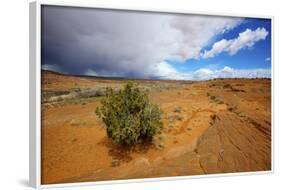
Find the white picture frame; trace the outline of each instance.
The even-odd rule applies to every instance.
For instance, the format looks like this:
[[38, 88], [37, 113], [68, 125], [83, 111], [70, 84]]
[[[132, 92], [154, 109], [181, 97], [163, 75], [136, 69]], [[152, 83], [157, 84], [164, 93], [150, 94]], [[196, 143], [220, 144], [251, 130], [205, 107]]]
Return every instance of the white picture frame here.
[[[53, 2], [47, 1], [36, 1], [30, 3], [30, 12], [29, 22], [30, 20], [29, 35], [30, 45], [29, 50], [30, 64], [29, 75], [30, 79], [29, 100], [30, 104], [29, 133], [29, 173], [30, 185], [35, 188], [58, 187], [80, 186], [91, 185], [126, 183], [137, 182], [144, 182], [168, 180], [181, 180], [199, 178], [243, 175], [264, 174], [274, 173], [274, 98], [273, 96], [274, 92], [274, 16], [254, 15], [240, 15], [225, 13], [216, 13], [181, 10], [168, 10], [150, 9], [135, 7], [123, 7], [108, 5], [101, 5], [85, 3], [77, 1], [77, 3], [62, 1]], [[136, 11], [146, 11], [166, 13], [172, 13], [195, 14], [201, 15], [222, 16], [244, 17], [255, 18], [262, 18], [271, 19], [272, 35], [271, 41], [272, 49], [271, 53], [272, 71], [271, 83], [272, 91], [271, 90], [272, 100], [271, 104], [272, 108], [271, 117], [272, 124], [271, 155], [272, 162], [271, 163], [271, 171], [250, 172], [219, 174], [214, 174], [190, 176], [172, 177], [151, 178], [139, 179], [117, 180], [108, 181], [90, 182], [59, 184], [45, 185], [41, 184], [41, 6], [45, 5], [65, 6], [74, 7], [98, 8], [107, 9], [129, 10]]]

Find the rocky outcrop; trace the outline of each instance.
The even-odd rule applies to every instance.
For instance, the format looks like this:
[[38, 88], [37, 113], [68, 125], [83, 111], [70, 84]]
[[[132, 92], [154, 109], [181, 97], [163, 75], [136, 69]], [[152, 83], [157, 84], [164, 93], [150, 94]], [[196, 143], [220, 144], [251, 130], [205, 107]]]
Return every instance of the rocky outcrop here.
[[196, 152], [199, 156], [199, 161], [204, 173], [238, 172], [269, 170], [271, 169], [271, 150], [270, 125], [266, 126], [262, 126], [261, 124], [249, 122], [248, 120], [241, 120], [241, 118], [234, 113], [230, 112], [220, 112], [217, 116], [212, 126], [208, 128], [208, 129], [199, 140], [197, 145]]

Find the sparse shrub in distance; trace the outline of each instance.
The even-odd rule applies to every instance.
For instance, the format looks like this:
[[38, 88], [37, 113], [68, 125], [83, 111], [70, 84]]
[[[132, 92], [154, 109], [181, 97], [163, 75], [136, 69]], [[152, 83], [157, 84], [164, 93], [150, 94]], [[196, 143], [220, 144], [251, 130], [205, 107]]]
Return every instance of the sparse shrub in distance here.
[[182, 108], [178, 106], [178, 108], [177, 106], [174, 110], [174, 112], [179, 113], [181, 113], [182, 109]]
[[182, 116], [178, 116], [177, 119], [177, 120], [182, 121], [183, 119], [183, 117]]
[[225, 103], [224, 102], [223, 99], [224, 101], [223, 97], [218, 96], [213, 99], [216, 103], [221, 104]]
[[70, 125], [73, 126], [83, 126], [87, 125], [87, 121], [79, 119], [73, 119], [70, 121]]
[[114, 92], [112, 88], [107, 88], [104, 96], [101, 101], [101, 106], [96, 108], [96, 112], [97, 116], [101, 118], [105, 125], [108, 137], [112, 139], [115, 144], [127, 146], [133, 145], [137, 143], [142, 141], [147, 140], [151, 141], [156, 134], [161, 134], [163, 128], [163, 124], [161, 120], [162, 112], [158, 106], [150, 102], [148, 96], [146, 92], [142, 92], [137, 86], [132, 83], [128, 83], [123, 88], [116, 92]]
[[233, 111], [234, 110], [233, 107], [228, 107], [229, 112], [230, 111]]
[[95, 94], [96, 97], [99, 97], [104, 95], [104, 92], [102, 90], [98, 89]]
[[61, 96], [57, 98], [57, 101], [63, 101], [63, 98]]
[[233, 87], [229, 84], [226, 84], [222, 87], [225, 88], [231, 88]]
[[216, 114], [212, 114], [214, 115], [211, 115], [211, 119], [214, 121], [216, 119], [217, 115]]
[[183, 119], [184, 118], [180, 115], [172, 115], [167, 118], [170, 123], [172, 123], [176, 121], [182, 121]]
[[212, 95], [213, 96], [210, 96], [211, 101], [212, 100], [215, 100], [216, 98], [216, 97]]

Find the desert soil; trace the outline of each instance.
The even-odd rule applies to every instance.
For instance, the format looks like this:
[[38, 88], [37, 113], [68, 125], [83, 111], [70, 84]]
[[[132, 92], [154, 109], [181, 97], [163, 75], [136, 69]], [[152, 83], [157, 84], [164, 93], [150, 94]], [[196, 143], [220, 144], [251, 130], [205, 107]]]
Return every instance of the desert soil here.
[[101, 89], [107, 86], [119, 88], [128, 81], [120, 80], [67, 76], [49, 72], [42, 72], [42, 94], [47, 97], [42, 97], [42, 141], [41, 145], [42, 151], [42, 184], [81, 182], [120, 179], [180, 176], [221, 173], [258, 171], [271, 170], [271, 79], [228, 79], [197, 82], [169, 81], [136, 81], [140, 86], [149, 90], [149, 96], [151, 101], [159, 105], [163, 111], [164, 133], [155, 139], [152, 144], [140, 144], [132, 149], [123, 148], [115, 145], [107, 138], [105, 129], [102, 122], [94, 113], [102, 97], [96, 97], [70, 96], [82, 90]]

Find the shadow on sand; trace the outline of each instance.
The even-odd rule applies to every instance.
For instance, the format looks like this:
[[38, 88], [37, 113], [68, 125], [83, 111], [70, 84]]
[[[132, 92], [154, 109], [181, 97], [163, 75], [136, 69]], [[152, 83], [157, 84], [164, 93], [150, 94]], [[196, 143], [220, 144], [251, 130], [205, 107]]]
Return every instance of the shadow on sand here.
[[136, 146], [123, 146], [114, 144], [112, 140], [107, 137], [105, 137], [97, 144], [107, 147], [108, 151], [108, 155], [112, 157], [112, 160], [115, 160], [121, 163], [130, 162], [132, 159], [131, 153], [146, 153], [149, 149], [154, 148], [154, 145], [150, 142], [152, 141], [144, 141], [135, 145]]

